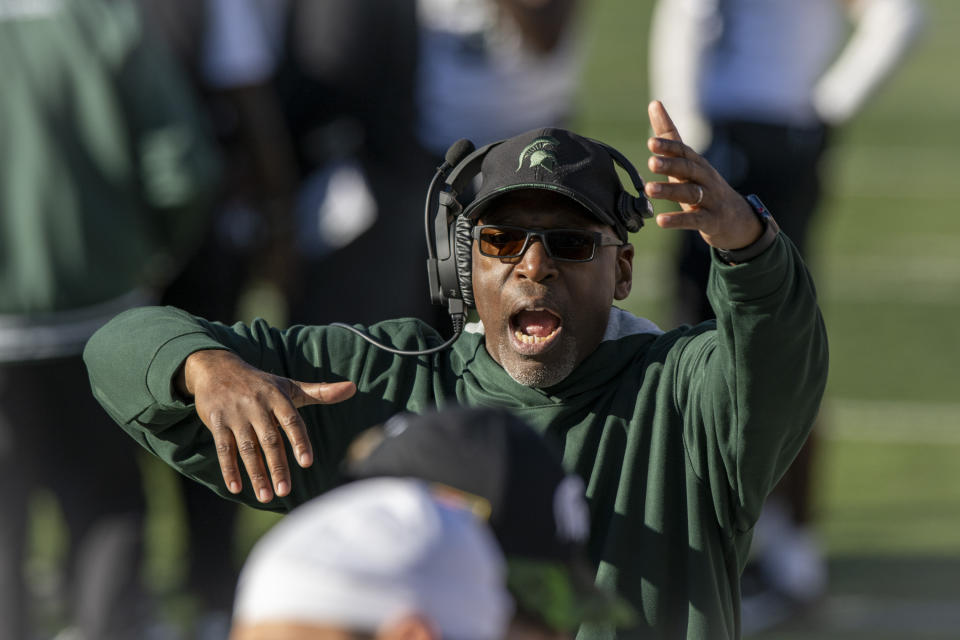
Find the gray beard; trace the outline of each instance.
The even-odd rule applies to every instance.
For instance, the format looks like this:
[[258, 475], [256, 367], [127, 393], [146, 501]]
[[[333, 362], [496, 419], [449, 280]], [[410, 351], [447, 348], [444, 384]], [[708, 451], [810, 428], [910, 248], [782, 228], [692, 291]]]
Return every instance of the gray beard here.
[[526, 367], [515, 367], [508, 365], [503, 365], [506, 372], [518, 383], [524, 386], [535, 388], [544, 388], [558, 384], [571, 374], [576, 365], [575, 352], [575, 342], [570, 345], [559, 345], [568, 348], [564, 349], [564, 354], [558, 363], [551, 365], [542, 365], [534, 368]]

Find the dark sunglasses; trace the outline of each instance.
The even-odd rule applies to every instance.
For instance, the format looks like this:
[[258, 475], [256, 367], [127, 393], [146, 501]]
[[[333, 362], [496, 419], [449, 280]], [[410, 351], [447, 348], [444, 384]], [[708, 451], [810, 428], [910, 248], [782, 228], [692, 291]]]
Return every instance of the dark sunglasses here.
[[556, 260], [574, 262], [588, 262], [595, 258], [597, 247], [610, 246], [625, 246], [620, 240], [606, 237], [600, 232], [577, 229], [560, 229], [536, 230], [519, 227], [495, 225], [479, 225], [473, 228], [473, 236], [477, 241], [480, 252], [483, 256], [505, 259], [513, 259], [520, 258], [529, 246], [532, 237], [539, 237], [549, 257]]

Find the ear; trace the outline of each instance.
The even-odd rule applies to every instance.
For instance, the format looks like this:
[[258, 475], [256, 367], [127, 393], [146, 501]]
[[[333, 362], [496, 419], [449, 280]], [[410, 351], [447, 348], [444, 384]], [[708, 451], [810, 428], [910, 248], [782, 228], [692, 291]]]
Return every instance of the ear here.
[[420, 614], [411, 614], [387, 624], [377, 632], [375, 640], [440, 640], [440, 632], [430, 620]]
[[622, 300], [627, 298], [632, 288], [633, 267], [634, 247], [629, 243], [618, 249], [616, 267], [616, 278], [614, 296], [615, 300]]

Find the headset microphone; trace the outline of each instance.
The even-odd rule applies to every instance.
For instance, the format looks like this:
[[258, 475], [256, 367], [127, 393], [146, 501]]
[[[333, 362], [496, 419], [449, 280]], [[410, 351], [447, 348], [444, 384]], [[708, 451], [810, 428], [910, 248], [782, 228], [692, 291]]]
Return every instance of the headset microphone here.
[[[445, 298], [440, 289], [436, 240], [430, 229], [430, 213], [433, 202], [439, 197], [451, 195], [444, 191], [442, 195], [438, 193], [438, 186], [447, 176], [450, 170], [458, 165], [475, 150], [474, 144], [469, 139], [460, 139], [449, 147], [441, 164], [437, 169], [429, 185], [424, 208], [425, 230], [428, 254], [427, 266], [431, 300], [435, 303], [441, 304], [446, 301], [453, 325], [454, 335], [442, 344], [429, 349], [408, 351], [395, 349], [379, 342], [367, 334], [345, 323], [335, 322], [330, 324], [350, 331], [376, 347], [397, 355], [412, 356], [427, 355], [441, 351], [449, 347], [461, 336], [466, 320], [466, 306], [462, 300], [457, 298]], [[446, 236], [446, 223], [443, 223], [444, 238]], [[440, 228], [441, 222], [438, 216], [437, 227]]]

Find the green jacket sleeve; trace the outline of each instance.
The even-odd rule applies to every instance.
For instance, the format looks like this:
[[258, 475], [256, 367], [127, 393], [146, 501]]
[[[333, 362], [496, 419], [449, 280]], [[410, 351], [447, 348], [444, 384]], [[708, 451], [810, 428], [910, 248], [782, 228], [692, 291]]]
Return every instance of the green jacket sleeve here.
[[730, 266], [714, 258], [707, 294], [717, 315], [715, 332], [709, 322], [691, 331], [694, 336], [683, 349], [677, 371], [677, 404], [683, 416], [685, 447], [695, 473], [709, 486], [718, 520], [731, 535], [749, 530], [759, 516], [763, 501], [797, 454], [815, 420], [825, 387], [828, 367], [827, 336], [812, 280], [795, 246], [781, 233], [777, 241], [763, 254], [745, 264]]
[[[432, 367], [418, 359], [393, 356], [374, 349], [346, 331], [330, 327], [293, 327], [281, 331], [261, 321], [230, 326], [209, 322], [172, 307], [144, 307], [120, 314], [96, 333], [87, 344], [84, 355], [94, 396], [129, 435], [171, 466], [223, 496], [260, 508], [285, 511], [331, 487], [336, 481], [346, 449], [358, 432], [382, 422], [401, 409], [421, 410], [433, 402], [431, 380]], [[197, 415], [194, 406], [176, 395], [171, 380], [189, 354], [202, 349], [228, 349], [263, 371], [304, 381], [355, 381], [359, 391], [353, 399], [334, 405], [309, 406], [301, 409], [314, 449], [315, 463], [305, 470], [297, 465], [287, 442], [287, 453], [292, 479], [291, 495], [264, 505], [256, 500], [246, 480], [241, 496], [230, 495], [223, 483], [212, 437]], [[440, 338], [421, 323], [412, 321], [389, 321], [370, 328], [378, 338], [408, 349], [434, 345]]]
[[[140, 37], [118, 65], [115, 76], [116, 90], [123, 107], [122, 113], [131, 144], [131, 157], [136, 173], [144, 209], [153, 216], [153, 230], [172, 264], [160, 264], [157, 268], [172, 271], [195, 250], [208, 226], [209, 216], [219, 184], [221, 173], [220, 159], [212, 132], [181, 70], [160, 36], [145, 21], [138, 26]], [[101, 48], [110, 47], [110, 38], [101, 41]], [[122, 13], [125, 3], [117, 3], [116, 13]]]
[[162, 40], [154, 36], [140, 14], [137, 0], [86, 0], [82, 2], [56, 2], [56, 11], [41, 11], [31, 19], [6, 19], [7, 2], [0, 2], [0, 232], [0, 313], [22, 315], [70, 312], [120, 299], [134, 291], [164, 287], [195, 251], [208, 228], [219, 184], [220, 162], [217, 145], [193, 93]]

